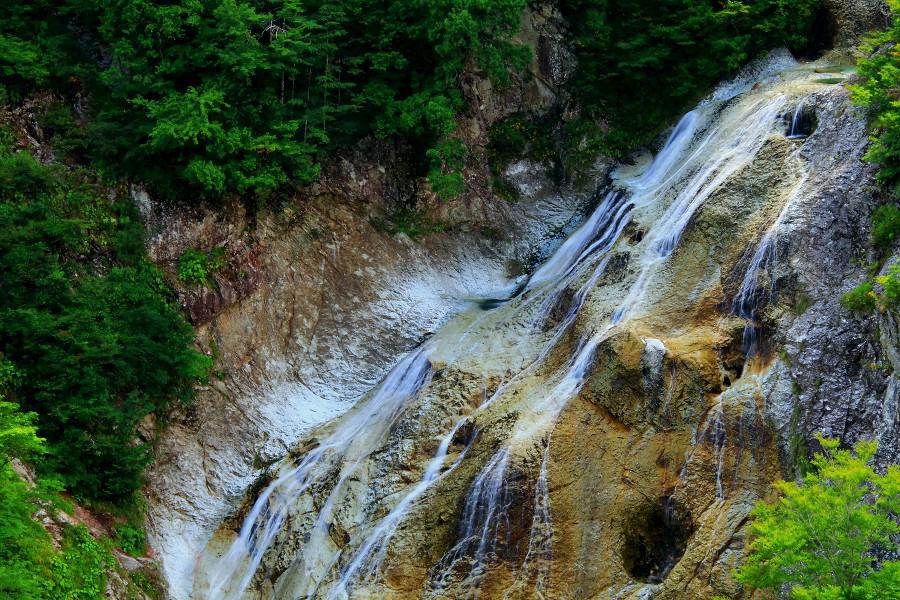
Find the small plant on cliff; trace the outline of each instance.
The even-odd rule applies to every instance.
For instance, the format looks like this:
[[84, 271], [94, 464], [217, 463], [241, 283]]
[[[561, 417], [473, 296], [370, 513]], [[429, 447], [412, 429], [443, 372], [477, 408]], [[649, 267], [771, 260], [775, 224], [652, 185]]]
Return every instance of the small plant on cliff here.
[[187, 284], [210, 285], [210, 276], [224, 267], [227, 261], [225, 248], [218, 247], [207, 253], [193, 248], [186, 249], [179, 258], [178, 265], [178, 277]]
[[775, 485], [780, 497], [774, 504], [759, 503], [753, 512], [752, 539], [746, 561], [737, 574], [738, 580], [753, 589], [767, 589], [776, 592], [789, 587], [789, 597], [800, 600], [866, 600], [873, 599], [897, 600], [900, 596], [900, 562], [884, 558], [895, 556], [900, 549], [896, 541], [900, 531], [896, 516], [900, 511], [900, 466], [892, 465], [885, 475], [880, 475], [868, 464], [874, 457], [877, 445], [873, 442], [859, 442], [853, 450], [839, 448], [839, 441], [819, 438], [824, 450], [811, 460], [811, 469], [801, 482], [780, 482]]
[[878, 302], [878, 297], [873, 288], [871, 282], [864, 282], [841, 297], [840, 303], [843, 308], [852, 312], [869, 313], [876, 309]]
[[115, 527], [115, 541], [117, 546], [125, 553], [133, 556], [141, 556], [145, 554], [147, 550], [145, 532], [141, 527], [129, 524], [120, 524]]
[[893, 204], [886, 204], [878, 208], [874, 213], [872, 219], [872, 235], [873, 243], [878, 247], [887, 250], [891, 248], [900, 234], [900, 207]]

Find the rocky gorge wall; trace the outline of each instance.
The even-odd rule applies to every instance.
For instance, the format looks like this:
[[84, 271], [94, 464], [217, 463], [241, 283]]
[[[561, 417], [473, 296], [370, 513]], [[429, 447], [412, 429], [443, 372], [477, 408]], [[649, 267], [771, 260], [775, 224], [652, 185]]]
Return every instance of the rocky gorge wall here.
[[[454, 430], [447, 450], [455, 476], [441, 478], [410, 506], [385, 552], [384, 570], [352, 591], [351, 597], [467, 597], [476, 578], [483, 597], [636, 598], [707, 598], [716, 593], [742, 597], [731, 573], [743, 550], [748, 511], [778, 477], [790, 476], [800, 446], [812, 450], [816, 432], [846, 440], [880, 438], [879, 461], [899, 462], [896, 325], [891, 315], [855, 318], [838, 306], [839, 295], [863, 280], [870, 257], [869, 217], [881, 199], [872, 183], [873, 168], [860, 160], [867, 143], [864, 122], [841, 85], [790, 91], [792, 103], [777, 115], [784, 122], [802, 98], [818, 124], [802, 144], [772, 133], [750, 161], [728, 177], [692, 217], [677, 248], [621, 327], [598, 343], [579, 391], [559, 410], [551, 428], [510, 445], [500, 494], [507, 519], [489, 532], [502, 543], [492, 546], [485, 580], [471, 549], [442, 562], [463, 540], [460, 521], [479, 478], [510, 438], [516, 441], [532, 390], [547, 387], [548, 373], [579, 355], [579, 335], [570, 332], [556, 339], [543, 372], [531, 375], [514, 398]], [[598, 164], [588, 186], [576, 189], [552, 182], [540, 166], [523, 160], [506, 171], [524, 198], [512, 206], [492, 197], [485, 163], [467, 164], [468, 194], [451, 204], [438, 204], [389, 149], [368, 148], [332, 166], [323, 181], [295, 201], [253, 217], [237, 204], [222, 211], [175, 212], [136, 192], [151, 233], [151, 257], [172, 270], [186, 247], [225, 247], [230, 260], [211, 287], [180, 290], [203, 347], [216, 359], [216, 378], [164, 432], [149, 483], [151, 543], [160, 555], [173, 598], [210, 597], [207, 575], [235, 537], [250, 506], [239, 507], [253, 481], [289, 451], [301, 458], [323, 435], [320, 425], [348, 411], [403, 355], [433, 334], [453, 336], [490, 314], [465, 303], [466, 298], [504, 298], [523, 282], [520, 275], [559, 244], [605, 191], [610, 165]], [[507, 384], [506, 365], [526, 362], [527, 351], [500, 336], [485, 354], [438, 351], [429, 357], [434, 379], [391, 429], [366, 475], [375, 498], [358, 490], [348, 496], [328, 530], [329, 550], [350, 552], [427, 470], [447, 424], [470, 414]], [[563, 105], [571, 60], [555, 10], [539, 5], [523, 20], [523, 40], [537, 50], [530, 76], [500, 94], [475, 73], [463, 81], [472, 110], [460, 125], [470, 146], [484, 146], [489, 123], [523, 109], [541, 112]], [[613, 250], [601, 279], [570, 326], [582, 334], [606, 319], [642, 271], [637, 249], [652, 227], [652, 215], [638, 212]], [[297, 564], [299, 522], [278, 535], [280, 553], [267, 555], [247, 597], [294, 597], [311, 578]], [[748, 359], [744, 351], [747, 318], [734, 310], [754, 250], [775, 222], [779, 227], [756, 284], [754, 322], [766, 346]], [[408, 197], [426, 208], [426, 227], [441, 222], [448, 230], [417, 241], [372, 226]], [[880, 4], [831, 2], [840, 35], [851, 41], [880, 15]], [[574, 283], [557, 297], [544, 334], [568, 320], [577, 288]], [[795, 196], [785, 186], [798, 156], [807, 175]], [[333, 572], [322, 580], [321, 598], [338, 594]], [[435, 585], [435, 564], [449, 574]]]
[[[466, 167], [467, 192], [456, 200], [440, 203], [423, 183], [410, 176], [401, 151], [381, 143], [371, 143], [328, 165], [322, 181], [276, 208], [255, 213], [236, 201], [214, 207], [188, 209], [159, 203], [137, 189], [134, 195], [148, 228], [150, 257], [176, 280], [180, 300], [196, 329], [200, 347], [215, 360], [214, 375], [191, 406], [172, 416], [161, 437], [148, 481], [149, 539], [168, 582], [170, 598], [189, 597], [196, 558], [223, 518], [233, 511], [266, 467], [281, 458], [308, 430], [345, 412], [400, 358], [472, 298], [507, 294], [525, 268], [545, 254], [576, 225], [591, 202], [593, 190], [558, 184], [544, 166], [523, 161], [510, 166], [510, 181], [521, 197], [515, 205], [493, 195], [483, 150]], [[463, 83], [471, 108], [459, 126], [469, 148], [484, 147], [490, 123], [525, 110], [541, 115], [563, 103], [562, 86], [571, 70], [570, 53], [563, 48], [558, 11], [543, 5], [525, 14], [519, 41], [536, 49], [529, 72], [500, 93], [476, 70], [470, 68]], [[178, 259], [186, 249], [208, 250], [224, 249], [225, 265], [212, 274], [210, 285], [185, 285], [177, 280]], [[610, 167], [601, 161], [593, 178], [603, 178]], [[427, 237], [414, 240], [405, 230]]]

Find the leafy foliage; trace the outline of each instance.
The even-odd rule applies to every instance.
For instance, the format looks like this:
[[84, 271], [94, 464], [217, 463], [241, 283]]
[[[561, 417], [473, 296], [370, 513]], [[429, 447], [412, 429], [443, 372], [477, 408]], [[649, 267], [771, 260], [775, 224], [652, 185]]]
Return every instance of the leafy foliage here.
[[0, 466], [0, 594], [3, 598], [22, 599], [40, 598], [46, 575], [47, 564], [52, 551], [49, 537], [40, 525], [32, 519], [32, 514], [35, 510], [35, 495], [19, 477], [7, 463]]
[[900, 102], [897, 97], [900, 92], [900, 49], [896, 46], [900, 40], [900, 0], [887, 0], [893, 15], [891, 27], [886, 31], [875, 34], [868, 40], [868, 49], [872, 56], [858, 61], [857, 71], [863, 82], [852, 87], [854, 101], [868, 109], [873, 142], [865, 158], [879, 165], [878, 180], [896, 196], [900, 195]]
[[[761, 53], [781, 45], [800, 47], [806, 45], [818, 0], [733, 0], [709, 2], [696, 2], [685, 0], [663, 0], [649, 4], [639, 0], [562, 0], [562, 9], [575, 29], [579, 63], [575, 84], [577, 94], [588, 111], [609, 121], [604, 144], [614, 151], [632, 148], [705, 94], [712, 85]], [[666, 92], [648, 94], [648, 90], [662, 90]]]
[[[472, 58], [501, 86], [508, 83], [508, 69], [525, 67], [529, 51], [508, 42], [518, 27], [525, 0], [405, 0], [387, 3], [374, 0], [179, 0], [161, 3], [127, 0], [96, 3], [83, 0], [41, 0], [37, 3], [12, 2], [0, 10], [7, 23], [0, 23], [0, 68], [18, 77], [13, 82], [17, 94], [53, 80], [54, 63], [67, 64], [90, 85], [95, 109], [92, 146], [112, 172], [136, 177], [169, 194], [216, 197], [228, 192], [266, 195], [290, 183], [309, 183], [318, 177], [320, 157], [368, 135], [405, 138], [440, 196], [457, 194], [461, 188], [459, 144], [452, 141], [456, 116], [463, 104], [457, 76]], [[36, 42], [21, 38], [22, 32], [43, 31], [45, 14], [67, 14], [72, 24]]]
[[738, 579], [749, 587], [780, 591], [785, 585], [790, 587], [790, 597], [800, 600], [814, 599], [857, 600], [900, 598], [900, 562], [893, 560], [878, 560], [877, 556], [889, 556], [900, 550], [895, 540], [900, 528], [894, 518], [900, 511], [900, 466], [892, 465], [885, 475], [879, 475], [868, 464], [875, 454], [876, 443], [860, 442], [853, 451], [839, 448], [839, 441], [819, 438], [825, 451], [812, 459], [812, 469], [800, 483], [782, 482], [775, 485], [781, 496], [773, 506], [761, 503], [755, 508], [748, 558], [738, 573]]
[[876, 278], [876, 282], [882, 286], [882, 292], [881, 297], [885, 307], [895, 309], [900, 307], [900, 265], [895, 264], [890, 267], [885, 275]]
[[425, 211], [407, 207], [400, 207], [399, 209], [384, 215], [371, 215], [370, 224], [377, 230], [390, 235], [401, 233], [406, 235], [412, 239], [417, 240], [431, 233], [438, 233], [445, 230], [444, 224], [430, 220]]
[[495, 172], [499, 172], [514, 158], [523, 156], [541, 163], [553, 162], [558, 154], [552, 138], [549, 134], [550, 128], [548, 123], [520, 114], [516, 114], [495, 124], [491, 129], [489, 143], [487, 148], [489, 164]]
[[55, 555], [51, 562], [51, 590], [55, 597], [76, 600], [92, 600], [102, 597], [106, 586], [106, 572], [114, 566], [115, 560], [109, 552], [96, 540], [92, 538], [86, 529], [82, 527], [68, 527], [65, 531], [65, 547], [62, 553]]
[[210, 276], [217, 271], [225, 266], [226, 260], [225, 248], [217, 247], [208, 253], [192, 248], [187, 249], [179, 258], [178, 265], [178, 276], [184, 282], [190, 284], [197, 284], [210, 285]]
[[144, 530], [142, 528], [127, 524], [116, 525], [115, 531], [116, 535], [115, 540], [119, 548], [127, 554], [134, 556], [140, 556], [145, 554], [147, 550], [146, 537]]
[[888, 204], [878, 207], [875, 211], [872, 218], [872, 238], [875, 246], [884, 249], [890, 249], [900, 234], [900, 207], [893, 204]]
[[14, 458], [29, 458], [44, 452], [43, 440], [37, 436], [37, 429], [34, 423], [37, 415], [33, 413], [22, 413], [18, 404], [5, 401], [3, 391], [12, 385], [16, 377], [16, 372], [14, 366], [0, 356], [0, 462], [4, 467]]
[[34, 507], [33, 501], [35, 496], [8, 464], [14, 458], [25, 459], [43, 452], [42, 440], [38, 438], [32, 422], [34, 416], [22, 414], [16, 404], [5, 400], [5, 391], [13, 381], [15, 372], [11, 364], [0, 358], [0, 459], [0, 542], [0, 596], [12, 598], [36, 597], [42, 586], [42, 577], [34, 571], [33, 564], [42, 560], [46, 554], [45, 543], [49, 543], [46, 533], [31, 517]]
[[[0, 456], [5, 458], [0, 464], [0, 597], [11, 600], [95, 600], [105, 596], [107, 572], [118, 567], [111, 553], [112, 543], [106, 539], [94, 540], [83, 526], [62, 525], [61, 551], [57, 551], [47, 532], [34, 516], [39, 506], [47, 517], [56, 518], [56, 507], [62, 503], [58, 495], [59, 485], [54, 478], [41, 478], [33, 485], [26, 483], [10, 466], [11, 459], [28, 460], [45, 453], [44, 441], [36, 436], [34, 427], [30, 423], [35, 415], [24, 415], [17, 410], [17, 405], [5, 400], [7, 390], [16, 384], [16, 373], [11, 364], [0, 358]], [[143, 531], [134, 527], [123, 526], [120, 530], [120, 544], [126, 552], [143, 553]], [[127, 582], [129, 597], [137, 597], [138, 581], [128, 574], [119, 574]]]
[[[71, 77], [81, 72], [81, 61], [74, 57], [79, 56], [78, 39], [67, 28], [65, 12], [56, 0], [34, 0], [29, 2], [5, 2], [0, 5], [0, 76], [0, 104], [7, 100], [16, 101], [20, 100], [37, 86], [51, 85], [57, 89], [67, 89]], [[55, 13], [59, 18], [46, 18]]]
[[19, 376], [10, 397], [24, 408], [37, 414], [38, 431], [48, 442], [48, 451], [40, 463], [46, 470], [61, 474], [67, 487], [80, 497], [126, 504], [141, 484], [142, 471], [149, 459], [148, 444], [137, 437], [136, 424], [150, 412], [164, 412], [173, 398], [188, 399], [194, 381], [206, 371], [208, 359], [188, 348], [193, 333], [173, 305], [160, 273], [143, 257], [142, 229], [130, 202], [110, 199], [105, 189], [81, 172], [68, 172], [38, 164], [29, 154], [4, 151], [0, 155], [0, 269], [5, 274], [0, 281], [0, 353], [13, 363]]
[[842, 307], [849, 311], [867, 313], [872, 312], [878, 306], [878, 297], [873, 288], [872, 282], [864, 282], [841, 297], [840, 303]]

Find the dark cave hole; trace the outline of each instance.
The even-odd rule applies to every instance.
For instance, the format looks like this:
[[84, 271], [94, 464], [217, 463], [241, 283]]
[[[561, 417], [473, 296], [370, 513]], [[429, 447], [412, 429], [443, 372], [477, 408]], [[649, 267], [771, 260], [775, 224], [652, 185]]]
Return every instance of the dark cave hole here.
[[798, 52], [799, 57], [807, 59], [816, 59], [828, 51], [834, 48], [837, 40], [838, 32], [838, 23], [833, 13], [826, 6], [822, 6], [817, 11], [814, 17], [811, 35], [808, 44]]
[[634, 244], [639, 243], [643, 240], [644, 234], [643, 230], [638, 229], [630, 236], [629, 241]]
[[661, 583], [684, 554], [689, 539], [693, 531], [693, 525], [690, 515], [686, 513], [669, 497], [665, 497], [657, 504], [648, 506], [644, 511], [634, 514], [624, 524], [624, 545], [622, 551], [623, 564], [627, 572], [636, 580], [648, 583]]

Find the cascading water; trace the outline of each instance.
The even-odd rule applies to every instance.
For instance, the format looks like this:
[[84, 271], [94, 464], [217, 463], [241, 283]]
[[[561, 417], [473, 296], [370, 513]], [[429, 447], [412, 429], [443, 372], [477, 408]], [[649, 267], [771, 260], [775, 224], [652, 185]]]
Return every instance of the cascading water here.
[[810, 125], [806, 107], [807, 100], [803, 99], [798, 104], [793, 114], [790, 127], [787, 138], [791, 140], [801, 140], [806, 138], [809, 134]]
[[[421, 347], [402, 360], [356, 409], [317, 433], [302, 459], [282, 465], [275, 480], [259, 495], [230, 546], [211, 569], [198, 573], [196, 596], [215, 600], [240, 597], [319, 598], [391, 597], [385, 573], [389, 559], [411, 516], [429, 505], [454, 478], [467, 477], [467, 491], [461, 496], [453, 539], [427, 568], [418, 570], [424, 597], [475, 597], [499, 561], [497, 543], [517, 525], [509, 520], [512, 472], [525, 479], [532, 492], [522, 495], [533, 513], [526, 527], [528, 540], [509, 574], [509, 597], [549, 597], [555, 523], [551, 518], [551, 433], [562, 412], [587, 384], [602, 344], [649, 312], [655, 299], [650, 292], [666, 274], [666, 266], [701, 207], [749, 164], [773, 136], [785, 137], [780, 118], [796, 95], [771, 75], [786, 64], [777, 62], [757, 77], [729, 86], [683, 117], [653, 162], [638, 174], [623, 168], [615, 177], [619, 188], [606, 194], [582, 226], [528, 279], [518, 295], [506, 301], [461, 312]], [[806, 179], [799, 166], [777, 219], [768, 227], [755, 251], [733, 305], [734, 313], [753, 321], [760, 270], [768, 270], [775, 259], [776, 234]], [[721, 395], [708, 412], [697, 444], [712, 443], [716, 457], [716, 498], [724, 500], [728, 408]], [[480, 382], [478, 400], [437, 401], [438, 373], [467, 373]], [[418, 456], [430, 449], [401, 479], [391, 474], [399, 457]], [[665, 413], [672, 411], [676, 367], [672, 364], [670, 387], [665, 392]], [[427, 420], [429, 444], [414, 440]], [[622, 235], [630, 226], [646, 230], [640, 237]], [[691, 458], [689, 453], [680, 472], [683, 478]]]
[[[802, 162], [795, 150], [790, 161], [792, 175], [797, 181], [787, 194], [787, 198], [777, 218], [766, 230], [755, 251], [749, 260], [739, 288], [732, 301], [732, 313], [747, 320], [743, 336], [743, 350], [746, 358], [753, 358], [759, 350], [758, 311], [761, 306], [772, 299], [776, 290], [776, 276], [775, 271], [778, 261], [778, 232], [793, 208], [794, 202], [803, 190], [809, 175]], [[762, 273], [767, 273], [769, 280], [768, 286], [759, 284]]]
[[466, 499], [465, 507], [462, 515], [458, 537], [459, 541], [435, 567], [433, 580], [431, 586], [434, 593], [440, 593], [446, 585], [447, 578], [464, 562], [467, 574], [463, 589], [471, 595], [478, 589], [480, 578], [484, 576], [487, 556], [494, 551], [499, 537], [505, 528], [503, 527], [510, 501], [506, 483], [509, 455], [506, 449], [500, 449], [491, 459], [473, 484]]
[[303, 458], [298, 465], [279, 477], [262, 493], [245, 520], [239, 537], [211, 574], [208, 598], [225, 598], [239, 596], [249, 584], [265, 553], [270, 547], [287, 518], [292, 502], [323, 479], [332, 475], [336, 469], [339, 473], [339, 479], [319, 516], [316, 529], [320, 531], [333, 508], [335, 495], [341, 491], [342, 484], [357, 471], [364, 459], [396, 420], [407, 401], [426, 385], [432, 373], [428, 359], [430, 348], [426, 345], [413, 352], [396, 366], [361, 408], [339, 422], [333, 432]]
[[503, 597], [510, 598], [522, 594], [523, 588], [530, 588], [538, 599], [547, 597], [551, 572], [553, 527], [550, 503], [549, 486], [549, 477], [550, 439], [548, 439], [543, 453], [534, 496], [534, 510], [529, 536], [528, 549], [522, 564], [520, 572], [516, 579], [516, 584]]

